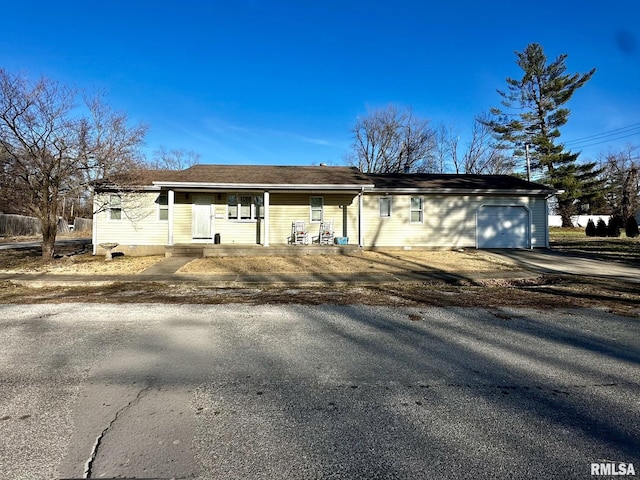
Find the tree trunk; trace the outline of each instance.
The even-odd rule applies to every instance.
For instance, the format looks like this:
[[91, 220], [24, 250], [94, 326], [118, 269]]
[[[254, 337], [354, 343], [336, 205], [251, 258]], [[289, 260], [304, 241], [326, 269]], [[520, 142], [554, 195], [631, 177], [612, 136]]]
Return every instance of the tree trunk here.
[[575, 208], [571, 199], [566, 199], [558, 198], [558, 204], [557, 213], [560, 214], [562, 222], [562, 228], [572, 228], [573, 226], [571, 217], [574, 213]]
[[637, 200], [637, 194], [636, 190], [638, 169], [632, 167], [624, 180], [623, 186], [622, 209], [622, 221], [626, 227], [627, 218], [635, 215]]
[[55, 251], [55, 243], [57, 232], [57, 218], [53, 216], [53, 219], [48, 216], [42, 219], [42, 261], [48, 261], [53, 259]]
[[42, 261], [49, 261], [53, 259], [55, 251], [55, 244], [58, 228], [58, 214], [57, 216], [58, 203], [56, 195], [49, 193], [47, 188], [45, 198], [51, 198], [51, 202], [43, 204], [40, 210], [43, 213], [40, 215], [42, 236]]

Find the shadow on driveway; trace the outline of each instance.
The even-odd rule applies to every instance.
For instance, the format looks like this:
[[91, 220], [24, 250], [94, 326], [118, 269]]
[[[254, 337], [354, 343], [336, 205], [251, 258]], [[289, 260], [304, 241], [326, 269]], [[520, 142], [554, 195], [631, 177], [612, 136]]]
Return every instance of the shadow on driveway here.
[[511, 262], [524, 269], [544, 274], [555, 273], [602, 278], [614, 278], [618, 280], [636, 283], [640, 283], [640, 277], [638, 273], [638, 268], [631, 266], [609, 262], [592, 258], [587, 258], [574, 254], [564, 253], [547, 249], [525, 250], [516, 250], [496, 249], [485, 251], [500, 259]]

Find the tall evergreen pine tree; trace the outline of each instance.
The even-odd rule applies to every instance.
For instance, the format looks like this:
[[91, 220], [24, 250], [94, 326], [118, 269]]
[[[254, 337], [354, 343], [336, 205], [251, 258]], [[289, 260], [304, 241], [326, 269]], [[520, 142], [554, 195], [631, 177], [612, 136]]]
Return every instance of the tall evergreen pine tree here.
[[506, 148], [512, 148], [516, 156], [524, 157], [525, 146], [528, 145], [531, 162], [531, 172], [540, 174], [543, 182], [565, 192], [558, 196], [558, 209], [564, 226], [571, 226], [571, 215], [576, 213], [576, 200], [589, 197], [596, 188], [596, 179], [595, 163], [578, 164], [577, 160], [579, 153], [573, 153], [565, 149], [564, 145], [557, 143], [560, 136], [560, 127], [566, 124], [570, 113], [563, 105], [569, 101], [576, 90], [584, 85], [595, 74], [595, 69], [583, 74], [566, 74], [565, 54], [559, 56], [552, 62], [548, 63], [542, 47], [538, 44], [532, 43], [522, 52], [516, 52], [517, 64], [524, 72], [522, 79], [506, 78], [508, 91], [498, 90], [504, 108], [491, 108], [492, 118], [488, 123], [499, 142]]

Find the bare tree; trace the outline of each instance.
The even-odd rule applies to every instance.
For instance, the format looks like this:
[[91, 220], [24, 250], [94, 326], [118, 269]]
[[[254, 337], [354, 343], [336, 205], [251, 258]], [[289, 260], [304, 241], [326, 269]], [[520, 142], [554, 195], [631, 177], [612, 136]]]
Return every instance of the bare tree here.
[[628, 218], [635, 215], [640, 207], [640, 189], [638, 173], [640, 166], [640, 159], [637, 155], [637, 147], [629, 146], [617, 152], [609, 152], [599, 160], [600, 174], [601, 179], [604, 184], [604, 195], [607, 205], [607, 210], [612, 214], [619, 216], [622, 221], [626, 222]]
[[495, 141], [492, 129], [488, 126], [487, 122], [489, 118], [487, 114], [482, 114], [475, 120], [470, 141], [461, 162], [457, 162], [457, 157], [454, 162], [457, 173], [478, 174], [489, 174], [496, 175], [513, 173], [515, 163], [511, 157], [506, 155], [506, 150]]
[[435, 146], [435, 135], [429, 125], [429, 121], [415, 116], [410, 108], [401, 112], [397, 107], [391, 105], [383, 110], [370, 111], [366, 117], [358, 119], [352, 130], [354, 137], [354, 142], [347, 158], [348, 162], [366, 173], [379, 173], [426, 172], [433, 170], [433, 150]]
[[492, 130], [484, 122], [488, 114], [481, 114], [475, 120], [470, 139], [465, 150], [461, 151], [459, 131], [453, 126], [440, 125], [435, 131], [436, 145], [434, 149], [434, 165], [439, 169], [434, 171], [443, 172], [452, 168], [456, 174], [512, 174], [515, 164], [512, 158], [506, 155], [506, 150], [495, 141]]
[[21, 192], [25, 197], [25, 208], [42, 222], [42, 255], [45, 260], [53, 258], [61, 199], [68, 195], [75, 196], [87, 191], [93, 181], [115, 175], [123, 171], [133, 171], [140, 163], [139, 148], [146, 132], [146, 127], [142, 125], [129, 128], [126, 115], [112, 112], [99, 96], [85, 101], [88, 116], [78, 115], [76, 106], [79, 90], [43, 77], [34, 83], [22, 75], [13, 75], [0, 68], [0, 146], [3, 150], [4, 165], [10, 173], [12, 182], [1, 185], [3, 190]]
[[193, 151], [187, 151], [183, 149], [168, 149], [164, 146], [160, 146], [158, 150], [154, 151], [153, 159], [149, 166], [156, 169], [179, 170], [188, 168], [199, 163], [201, 155]]
[[443, 173], [450, 170], [452, 166], [458, 173], [465, 173], [459, 171], [458, 148], [460, 139], [458, 130], [452, 125], [445, 125], [443, 124], [435, 129], [435, 147], [433, 150], [433, 158], [432, 162], [435, 167], [433, 173]]

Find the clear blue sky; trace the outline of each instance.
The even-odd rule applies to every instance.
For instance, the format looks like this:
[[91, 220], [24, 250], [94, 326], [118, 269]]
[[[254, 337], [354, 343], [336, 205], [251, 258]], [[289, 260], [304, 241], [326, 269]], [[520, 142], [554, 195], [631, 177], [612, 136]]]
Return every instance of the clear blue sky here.
[[382, 108], [390, 104], [413, 107], [415, 113], [437, 124], [456, 124], [462, 147], [466, 143], [475, 115], [500, 104], [496, 89], [505, 87], [506, 76], [521, 78], [514, 54], [533, 42], [541, 43], [549, 59], [566, 52], [568, 72], [585, 72], [596, 66], [597, 74], [567, 105], [573, 112], [561, 138], [565, 141], [587, 138], [570, 145], [582, 148], [583, 160], [630, 143], [640, 146], [640, 2], [636, 0], [542, 0], [534, 2], [490, 1], [350, 0], [210, 0], [131, 0], [35, 1], [25, 0], [2, 6], [2, 33], [0, 37], [0, 66], [13, 72], [24, 71], [34, 78], [43, 75], [84, 89], [106, 89], [110, 104], [149, 126], [146, 151], [151, 152], [160, 146], [197, 151], [203, 163], [296, 164], [340, 163], [351, 142], [350, 126], [370, 108]]

